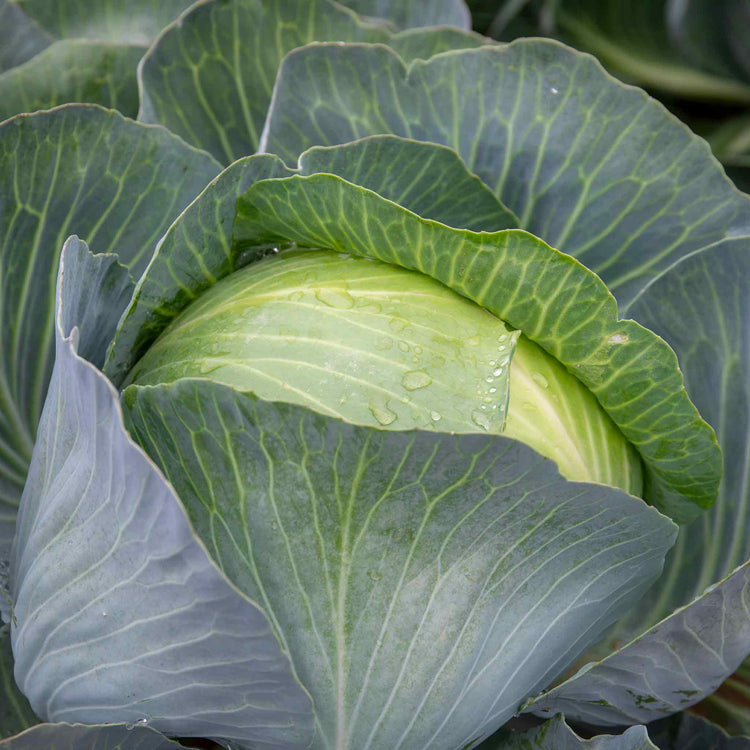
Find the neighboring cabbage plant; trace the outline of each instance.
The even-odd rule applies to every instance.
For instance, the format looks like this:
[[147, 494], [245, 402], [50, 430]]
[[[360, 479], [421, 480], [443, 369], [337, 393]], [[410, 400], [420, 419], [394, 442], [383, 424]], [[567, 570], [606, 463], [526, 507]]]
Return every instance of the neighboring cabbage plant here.
[[[199, 737], [240, 748], [559, 748], [583, 743], [565, 722], [630, 729], [596, 741], [611, 750], [654, 747], [645, 724], [677, 714], [713, 692], [747, 656], [750, 639], [750, 572], [747, 565], [748, 296], [742, 293], [750, 258], [750, 200], [729, 183], [705, 144], [642, 92], [616, 82], [593, 59], [554, 42], [527, 39], [501, 47], [459, 28], [399, 30], [374, 18], [399, 8], [401, 24], [468, 23], [460, 2], [431, 3], [425, 22], [388, 2], [351, 3], [369, 19], [329, 2], [201, 1], [162, 32], [139, 65], [140, 123], [94, 105], [67, 105], [0, 124], [0, 388], [0, 574], [5, 585], [1, 730], [14, 750], [41, 746], [173, 747], [168, 737]], [[690, 733], [715, 741], [719, 729], [696, 719], [653, 730], [653, 739]], [[512, 721], [521, 712], [541, 725], [524, 731]]]

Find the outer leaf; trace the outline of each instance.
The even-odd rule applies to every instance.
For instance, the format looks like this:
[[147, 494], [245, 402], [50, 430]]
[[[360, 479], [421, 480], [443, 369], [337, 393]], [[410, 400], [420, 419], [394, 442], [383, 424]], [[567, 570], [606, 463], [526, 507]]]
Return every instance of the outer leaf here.
[[[726, 45], [726, 38], [722, 28], [726, 25], [725, 2], [705, 3], [699, 0], [676, 3], [666, 0], [635, 5], [624, 0], [611, 0], [606, 4], [591, 0], [561, 0], [557, 8], [556, 18], [567, 39], [599, 57], [629, 79], [660, 90], [686, 97], [746, 104], [750, 102], [750, 85], [734, 78], [737, 68]], [[707, 9], [708, 15], [698, 22], [705, 40], [696, 44], [691, 27]], [[668, 19], [672, 26], [670, 35]]]
[[165, 736], [146, 726], [120, 725], [100, 725], [89, 726], [78, 724], [42, 724], [0, 743], [2, 750], [38, 750], [42, 747], [46, 750], [178, 750], [183, 746], [166, 738]]
[[74, 229], [98, 251], [117, 251], [121, 261], [138, 275], [146, 265], [157, 241], [174, 218], [220, 169], [208, 155], [194, 150], [164, 130], [144, 126], [97, 107], [78, 105], [11, 119], [0, 126], [0, 560], [7, 559], [16, 508], [24, 482], [54, 356], [53, 304], [57, 257], [64, 238]]
[[157, 3], [147, 0], [130, 0], [126, 4], [115, 0], [68, 0], [64, 3], [51, 3], [46, 0], [13, 0], [31, 17], [52, 36], [63, 38], [85, 38], [111, 42], [148, 45], [166, 25], [192, 4], [189, 0], [161, 0]]
[[660, 750], [746, 750], [750, 744], [750, 737], [731, 737], [719, 727], [704, 719], [688, 712], [682, 712], [671, 717], [652, 723], [649, 727], [649, 733]]
[[750, 352], [747, 325], [750, 320], [750, 300], [742, 283], [750, 276], [750, 238], [738, 238], [723, 242], [686, 258], [649, 286], [629, 308], [628, 313], [668, 341], [677, 354], [687, 390], [702, 415], [715, 429], [723, 453], [723, 476], [718, 500], [713, 509], [682, 530], [667, 560], [665, 575], [635, 610], [619, 624], [607, 641], [618, 643], [627, 642], [703, 592], [707, 586], [725, 577], [750, 557]]
[[452, 149], [391, 136], [374, 136], [337, 147], [311, 149], [300, 156], [298, 172], [304, 175], [327, 172], [338, 175], [349, 182], [367, 188], [425, 218], [432, 219], [452, 227], [488, 232], [518, 227], [518, 220], [477, 177], [468, 172], [460, 158]]
[[463, 747], [488, 735], [509, 718], [534, 685], [546, 684], [580, 648], [638, 597], [643, 582], [657, 574], [673, 533], [672, 523], [640, 501], [605, 485], [568, 483], [560, 478], [552, 464], [522, 444], [502, 437], [383, 431], [353, 425], [288, 404], [264, 402], [207, 380], [182, 380], [170, 385], [127, 388], [122, 396], [131, 429], [173, 482], [205, 543], [228, 576], [247, 594], [262, 601], [314, 702], [317, 730], [312, 747], [390, 748]]
[[632, 321], [617, 321], [616, 303], [600, 280], [569, 256], [559, 253], [528, 233], [516, 230], [487, 234], [455, 230], [421, 218], [371, 192], [327, 174], [265, 181], [250, 188], [239, 202], [234, 236], [240, 245], [285, 241], [363, 255], [423, 272], [479, 304], [523, 332], [563, 364], [585, 384], [645, 460], [646, 498], [682, 522], [692, 519], [700, 506], [710, 507], [715, 497], [720, 473], [720, 457], [713, 434], [687, 398], [674, 355], [662, 340]]
[[718, 584], [709, 588], [703, 595], [658, 624], [620, 650], [598, 663], [587, 665], [575, 676], [528, 704], [527, 708], [542, 716], [562, 712], [569, 718], [600, 726], [649, 722], [688, 707], [716, 690], [747, 656], [750, 642], [750, 561]]
[[125, 115], [134, 117], [138, 110], [138, 96], [136, 76], [136, 67], [146, 48], [133, 45], [120, 45], [78, 40], [62, 40], [54, 43], [24, 64], [0, 74], [0, 121], [19, 113], [51, 108], [59, 104], [71, 101], [95, 103], [120, 110]]
[[[262, 179], [323, 171], [343, 175], [349, 180], [379, 192], [385, 197], [422, 215], [454, 226], [490, 230], [513, 225], [514, 218], [476, 177], [472, 176], [451, 149], [388, 136], [379, 136], [335, 148], [312, 149], [301, 156], [297, 170], [288, 169], [276, 156], [260, 155], [240, 160], [219, 176], [170, 228], [156, 252], [153, 260], [139, 284], [105, 368], [109, 377], [118, 384], [167, 324], [200, 292], [248, 261], [232, 245], [232, 224], [235, 219], [237, 198], [255, 182]], [[437, 183], [447, 185], [439, 193], [433, 189]]]
[[[205, 0], [166, 29], [144, 59], [140, 72], [141, 100], [140, 120], [164, 125], [193, 144], [207, 150], [226, 165], [257, 150], [279, 63], [289, 50], [317, 40], [378, 42], [384, 44], [396, 44], [399, 37], [380, 23], [366, 21], [342, 6], [325, 0]], [[465, 44], [477, 45], [486, 41], [480, 36], [454, 30], [431, 34], [452, 44], [460, 32], [466, 37]], [[425, 45], [425, 37], [406, 33], [404, 50], [420, 51], [433, 45]]]
[[52, 41], [52, 37], [42, 29], [18, 7], [16, 3], [9, 0], [0, 0], [0, 73], [23, 63], [30, 59], [49, 45]]
[[406, 3], [401, 0], [344, 0], [343, 4], [362, 15], [369, 16], [381, 17], [391, 21], [401, 28], [407, 28], [443, 25], [455, 26], [464, 29], [471, 29], [471, 18], [467, 5], [461, 0], [428, 0], [417, 3]]
[[508, 730], [502, 731], [479, 746], [476, 750], [647, 750], [656, 750], [656, 746], [650, 741], [646, 728], [642, 726], [632, 726], [619, 736], [603, 735], [584, 740], [574, 733], [567, 725], [563, 717], [558, 715], [554, 717], [541, 726], [519, 733]]
[[[27, 728], [39, 723], [26, 698], [19, 690], [15, 682], [13, 674], [13, 661], [9, 633], [7, 627], [0, 627], [0, 740], [18, 733]], [[0, 748], [6, 743], [0, 742]]]
[[280, 70], [261, 148], [278, 154], [290, 164], [309, 146], [342, 143], [367, 135], [387, 132], [455, 147], [471, 171], [484, 180], [519, 219], [521, 225], [555, 247], [574, 256], [600, 275], [621, 304], [626, 304], [650, 280], [685, 254], [725, 237], [750, 232], [750, 198], [738, 193], [720, 170], [705, 143], [695, 137], [655, 101], [609, 77], [595, 60], [551, 41], [520, 40], [509, 45], [454, 52], [408, 66], [384, 47], [360, 45], [314, 45], [289, 53]]
[[309, 698], [300, 688], [262, 610], [235, 590], [212, 564], [193, 532], [175, 493], [123, 428], [117, 392], [98, 370], [76, 353], [78, 340], [87, 351], [86, 328], [78, 329], [81, 295], [97, 301], [97, 308], [109, 304], [104, 290], [95, 285], [109, 259], [88, 255], [75, 239], [63, 251], [59, 284], [56, 363], [20, 513], [13, 560], [14, 625], [12, 636], [17, 681], [39, 715], [53, 721], [148, 723], [166, 733], [216, 736], [247, 743], [258, 748], [307, 746], [311, 721]]

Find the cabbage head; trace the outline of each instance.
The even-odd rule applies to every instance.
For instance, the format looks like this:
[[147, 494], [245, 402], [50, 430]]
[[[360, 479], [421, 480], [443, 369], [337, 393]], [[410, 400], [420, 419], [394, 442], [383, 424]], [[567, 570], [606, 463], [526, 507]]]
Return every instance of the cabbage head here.
[[[363, 16], [329, 1], [206, 0], [196, 4], [157, 36], [138, 65], [139, 122], [89, 102], [18, 115], [0, 124], [0, 578], [6, 627], [2, 666], [9, 706], [10, 749], [49, 745], [171, 748], [169, 737], [202, 737], [233, 748], [305, 748], [346, 750], [577, 747], [581, 741], [564, 722], [631, 729], [600, 741], [610, 749], [655, 747], [654, 721], [677, 714], [714, 692], [750, 652], [750, 574], [747, 563], [748, 294], [750, 198], [735, 189], [704, 143], [643, 92], [615, 81], [594, 59], [551, 40], [523, 39], [501, 46], [456, 26], [469, 23], [463, 3], [432, 3], [422, 23], [402, 8], [391, 23], [376, 19], [391, 3], [350, 3]], [[521, 731], [519, 714], [540, 725]]]

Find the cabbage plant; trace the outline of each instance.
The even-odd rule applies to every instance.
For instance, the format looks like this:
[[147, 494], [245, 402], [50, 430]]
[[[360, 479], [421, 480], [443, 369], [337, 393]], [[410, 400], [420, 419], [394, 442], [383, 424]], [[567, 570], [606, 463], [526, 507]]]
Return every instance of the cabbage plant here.
[[[11, 727], [45, 721], [3, 744], [16, 748], [58, 744], [171, 747], [169, 736], [211, 738], [225, 746], [255, 748], [555, 748], [581, 744], [565, 721], [623, 733], [597, 739], [603, 748], [654, 748], [645, 724], [677, 714], [716, 690], [749, 654], [750, 624], [747, 524], [747, 277], [750, 200], [733, 187], [703, 142], [642, 92], [611, 79], [594, 59], [551, 41], [525, 40], [499, 46], [459, 28], [399, 30], [333, 4], [201, 1], [161, 33], [139, 64], [140, 123], [94, 105], [73, 104], [9, 119], [0, 126], [0, 225], [2, 229], [0, 545], [12, 655], [3, 653]], [[466, 21], [459, 3], [435, 3], [430, 23]], [[718, 729], [696, 720], [679, 731], [716, 740]], [[520, 714], [539, 717], [540, 726], [519, 732], [512, 719]], [[360, 3], [355, 9], [375, 17], [389, 5]], [[239, 46], [240, 29], [253, 34], [253, 45]]]

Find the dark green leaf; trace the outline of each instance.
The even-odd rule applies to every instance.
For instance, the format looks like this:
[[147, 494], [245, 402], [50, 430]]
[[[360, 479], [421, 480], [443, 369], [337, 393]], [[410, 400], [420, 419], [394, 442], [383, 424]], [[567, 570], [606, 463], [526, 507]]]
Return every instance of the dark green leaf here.
[[[164, 125], [193, 144], [205, 149], [226, 164], [257, 150], [279, 63], [288, 51], [308, 43], [322, 40], [375, 42], [397, 46], [399, 37], [381, 23], [368, 22], [342, 6], [322, 0], [209, 0], [197, 5], [181, 19], [167, 29], [146, 56], [141, 69], [142, 99], [139, 120]], [[453, 29], [418, 34], [404, 32], [403, 52], [422, 54], [466, 37], [463, 46], [480, 44], [484, 40], [479, 36]]]
[[418, 2], [403, 2], [403, 0], [344, 0], [342, 4], [350, 8], [359, 14], [367, 16], [381, 17], [396, 24], [400, 28], [408, 28], [443, 25], [455, 26], [464, 29], [470, 29], [470, 15], [467, 7], [463, 0], [422, 0]]
[[179, 750], [184, 746], [168, 739], [163, 735], [149, 727], [137, 725], [98, 725], [88, 726], [80, 724], [41, 724], [0, 743], [1, 750], [90, 750]]
[[156, 243], [174, 218], [220, 169], [208, 155], [193, 149], [164, 130], [141, 125], [93, 105], [68, 105], [48, 112], [14, 118], [0, 125], [0, 560], [7, 559], [17, 505], [24, 482], [54, 356], [53, 301], [59, 251], [66, 236], [76, 231], [98, 252], [117, 252], [121, 262], [137, 275], [146, 266]]
[[723, 0], [688, 0], [678, 3], [662, 1], [634, 3], [625, 0], [609, 0], [605, 3], [594, 0], [561, 0], [557, 7], [556, 20], [566, 39], [577, 46], [596, 55], [620, 75], [631, 81], [683, 97], [746, 104], [750, 103], [750, 84], [735, 77], [741, 69], [735, 62], [727, 40], [728, 3]]
[[503, 730], [477, 747], [477, 750], [656, 750], [656, 746], [650, 741], [646, 728], [642, 726], [633, 726], [620, 735], [599, 735], [585, 741], [566, 725], [564, 717], [557, 715], [541, 726], [522, 732], [515, 732], [511, 730]]
[[750, 745], [750, 737], [730, 737], [721, 728], [702, 718], [687, 712], [682, 712], [671, 717], [653, 723], [648, 727], [650, 735], [660, 750], [746, 750]]
[[138, 110], [136, 67], [146, 48], [140, 46], [103, 43], [80, 40], [63, 40], [54, 43], [24, 64], [0, 74], [0, 121], [19, 113], [47, 109], [65, 102], [87, 102], [117, 109], [127, 116], [135, 117]]
[[407, 66], [386, 47], [372, 45], [315, 45], [291, 52], [282, 63], [261, 149], [278, 154], [290, 164], [309, 146], [342, 143], [368, 135], [385, 132], [449, 145], [520, 219], [520, 226], [576, 258], [600, 275], [621, 304], [626, 304], [646, 283], [684, 255], [721, 239], [750, 231], [750, 198], [738, 194], [711, 155], [708, 147], [643, 92], [627, 87], [608, 76], [594, 59], [551, 41], [521, 40], [508, 45], [445, 54]]
[[486, 736], [512, 716], [523, 696], [551, 680], [604, 626], [637, 599], [645, 581], [657, 575], [675, 529], [667, 519], [637, 499], [607, 486], [563, 481], [552, 464], [519, 442], [500, 437], [423, 432], [391, 432], [353, 425], [289, 404], [265, 402], [206, 380], [180, 380], [170, 385], [126, 388], [122, 397], [130, 428], [175, 486], [205, 544], [229, 578], [252, 598], [262, 603], [313, 700], [317, 730], [316, 747], [463, 747], [479, 736]]
[[[13, 668], [14, 664], [9, 633], [7, 626], [0, 626], [0, 740], [18, 733], [36, 724], [40, 721], [33, 712], [26, 698], [17, 687], [13, 674]], [[6, 593], [0, 588], [0, 597]], [[6, 744], [0, 742], [0, 748]]]
[[125, 3], [118, 0], [67, 0], [63, 2], [50, 2], [46, 0], [14, 0], [24, 11], [53, 36], [61, 38], [84, 38], [102, 41], [144, 45], [150, 44], [166, 25], [192, 4], [190, 0], [129, 0]]

